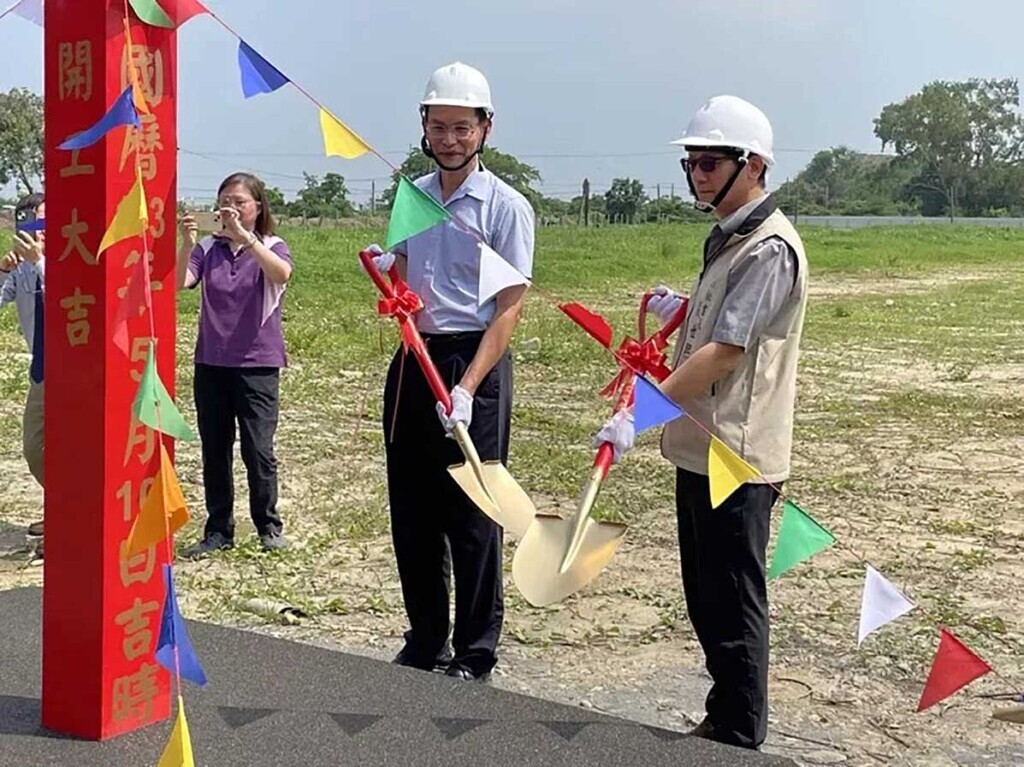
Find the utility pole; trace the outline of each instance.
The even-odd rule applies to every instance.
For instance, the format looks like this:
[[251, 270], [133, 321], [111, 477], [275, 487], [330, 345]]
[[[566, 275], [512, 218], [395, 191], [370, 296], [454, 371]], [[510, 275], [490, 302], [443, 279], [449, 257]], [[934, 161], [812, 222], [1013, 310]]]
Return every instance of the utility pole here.
[[582, 197], [583, 197], [581, 210], [583, 221], [585, 227], [589, 226], [589, 212], [590, 190], [590, 180], [585, 178], [583, 182]]
[[375, 196], [376, 198], [375, 189], [375, 181], [371, 179], [371, 198], [370, 200], [371, 216], [375, 216]]

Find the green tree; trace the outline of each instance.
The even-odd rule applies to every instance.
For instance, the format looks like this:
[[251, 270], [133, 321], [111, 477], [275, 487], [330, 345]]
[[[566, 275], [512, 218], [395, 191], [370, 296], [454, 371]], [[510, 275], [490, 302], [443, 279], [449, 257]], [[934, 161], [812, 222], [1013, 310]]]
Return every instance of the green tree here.
[[277, 186], [272, 187], [266, 187], [265, 191], [267, 200], [272, 212], [280, 214], [286, 212], [286, 204], [283, 192]]
[[609, 220], [613, 223], [634, 223], [637, 214], [647, 200], [642, 183], [637, 179], [618, 178], [613, 180], [611, 187], [604, 195], [606, 209]]
[[962, 208], [974, 213], [984, 202], [964, 196], [973, 185], [972, 178], [995, 168], [1019, 162], [1024, 148], [1024, 120], [1017, 112], [1020, 103], [1018, 82], [1014, 79], [973, 79], [963, 82], [936, 81], [924, 86], [921, 91], [897, 103], [886, 105], [874, 123], [876, 136], [881, 140], [883, 149], [892, 146], [900, 160], [919, 169], [911, 183], [916, 190], [941, 194], [944, 199], [947, 213], [953, 219]]
[[298, 192], [297, 199], [288, 206], [289, 215], [295, 216], [337, 218], [350, 216], [355, 211], [348, 198], [348, 192], [343, 177], [336, 173], [326, 173], [322, 181], [315, 175], [304, 173], [305, 187]]
[[29, 193], [37, 191], [37, 184], [43, 177], [43, 103], [41, 98], [27, 89], [15, 88], [6, 93], [0, 93], [0, 187], [13, 181]]
[[[537, 212], [542, 209], [542, 195], [532, 185], [541, 181], [541, 175], [537, 169], [520, 161], [511, 154], [504, 153], [490, 146], [485, 146], [482, 158], [485, 167], [526, 197]], [[400, 172], [412, 181], [436, 170], [436, 166], [432, 160], [424, 154], [420, 148], [414, 147], [400, 167]], [[382, 205], [390, 209], [397, 191], [399, 174], [392, 174], [392, 184], [381, 196]]]

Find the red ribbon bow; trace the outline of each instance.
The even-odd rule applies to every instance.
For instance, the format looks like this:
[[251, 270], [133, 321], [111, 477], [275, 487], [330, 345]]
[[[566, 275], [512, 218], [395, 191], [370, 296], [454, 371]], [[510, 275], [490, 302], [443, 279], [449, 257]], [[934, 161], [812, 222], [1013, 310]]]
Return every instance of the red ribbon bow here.
[[379, 315], [393, 317], [402, 323], [408, 321], [411, 315], [424, 308], [420, 297], [403, 282], [399, 281], [394, 286], [394, 296], [389, 298], [383, 298], [379, 300], [377, 310]]
[[617, 375], [601, 392], [602, 396], [618, 395], [635, 374], [648, 375], [661, 382], [672, 373], [666, 365], [666, 355], [662, 352], [668, 343], [657, 334], [641, 342], [629, 337], [625, 338], [616, 352], [616, 357], [619, 363], [620, 371]]

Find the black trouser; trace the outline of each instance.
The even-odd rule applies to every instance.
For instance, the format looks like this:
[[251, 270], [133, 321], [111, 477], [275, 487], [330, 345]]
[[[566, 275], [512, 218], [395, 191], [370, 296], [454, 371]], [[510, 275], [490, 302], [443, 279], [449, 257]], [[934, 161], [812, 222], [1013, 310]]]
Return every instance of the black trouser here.
[[769, 627], [765, 559], [769, 535], [771, 510], [779, 493], [767, 484], [744, 484], [716, 509], [711, 509], [708, 477], [677, 469], [676, 497], [683, 584], [689, 616], [706, 658], [706, 667], [714, 682], [706, 700], [707, 717], [718, 740], [749, 748], [757, 748], [766, 738], [768, 717], [767, 690], [769, 654]]
[[[410, 629], [405, 634], [407, 654], [422, 668], [429, 668], [445, 646], [449, 633], [449, 601], [446, 556], [447, 538], [455, 584], [455, 623], [452, 641], [455, 662], [478, 674], [490, 671], [496, 663], [496, 650], [503, 622], [502, 529], [475, 506], [450, 476], [446, 467], [465, 462], [456, 441], [447, 438], [435, 408], [435, 400], [414, 356], [399, 349], [390, 365], [385, 389], [383, 423], [386, 446], [388, 483], [393, 542]], [[481, 383], [475, 394], [469, 433], [482, 460], [508, 461], [513, 366], [507, 352]], [[460, 381], [479, 344], [482, 333], [427, 337], [428, 350], [449, 390]]]
[[248, 477], [250, 514], [258, 535], [280, 534], [283, 524], [276, 508], [278, 499], [277, 464], [273, 445], [279, 414], [279, 369], [270, 367], [223, 367], [197, 364], [195, 368], [194, 391], [202, 453], [205, 498], [208, 516], [204, 535], [219, 533], [231, 542], [234, 535], [234, 488], [232, 471], [236, 421], [240, 432], [241, 453]]

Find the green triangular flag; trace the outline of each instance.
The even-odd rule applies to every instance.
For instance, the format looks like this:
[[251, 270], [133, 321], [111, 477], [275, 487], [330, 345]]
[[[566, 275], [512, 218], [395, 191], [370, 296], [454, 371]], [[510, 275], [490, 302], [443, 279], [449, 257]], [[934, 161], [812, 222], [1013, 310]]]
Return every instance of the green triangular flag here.
[[768, 575], [769, 580], [777, 578], [800, 563], [808, 559], [826, 548], [837, 540], [833, 535], [795, 504], [787, 500], [784, 505], [784, 511], [781, 526]]
[[129, 0], [130, 5], [138, 17], [145, 23], [154, 26], [168, 28], [174, 28], [175, 24], [163, 9], [159, 6], [155, 0]]
[[387, 234], [386, 249], [390, 250], [393, 246], [450, 218], [450, 213], [432, 197], [418, 188], [404, 176], [400, 176], [398, 189], [392, 206]]
[[184, 442], [194, 440], [193, 432], [172, 401], [157, 372], [154, 350], [155, 342], [150, 342], [146, 364], [132, 410], [133, 415], [140, 423]]

